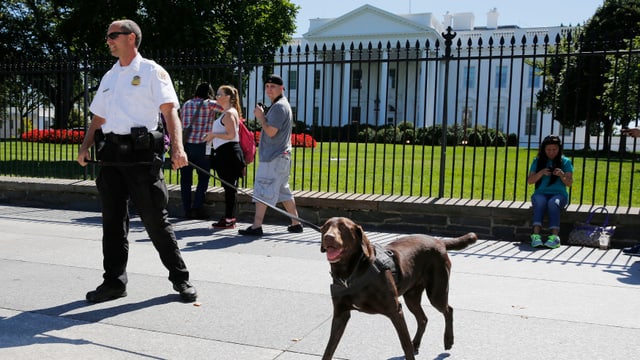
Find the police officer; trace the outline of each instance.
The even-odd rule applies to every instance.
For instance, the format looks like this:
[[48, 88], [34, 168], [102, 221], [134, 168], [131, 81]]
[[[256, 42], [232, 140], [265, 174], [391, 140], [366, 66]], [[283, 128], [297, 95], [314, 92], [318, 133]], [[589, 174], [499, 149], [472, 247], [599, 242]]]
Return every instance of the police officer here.
[[132, 20], [119, 20], [111, 23], [107, 31], [106, 42], [112, 55], [118, 58], [118, 62], [104, 76], [90, 107], [93, 118], [77, 157], [77, 162], [82, 166], [86, 166], [90, 158], [90, 147], [96, 143], [97, 157], [103, 163], [96, 181], [101, 201], [103, 224], [103, 283], [94, 290], [87, 293], [86, 300], [95, 303], [126, 296], [129, 222], [128, 203], [130, 198], [134, 203], [147, 232], [164, 265], [169, 271], [169, 280], [185, 302], [194, 302], [198, 294], [189, 280], [189, 273], [182, 258], [167, 211], [168, 193], [161, 167], [164, 149], [164, 140], [159, 128], [159, 112], [164, 117], [171, 140], [171, 160], [174, 171], [188, 164], [187, 156], [183, 148], [180, 122], [177, 111], [179, 104], [170, 76], [161, 66], [141, 56], [137, 51], [141, 41], [141, 28]]

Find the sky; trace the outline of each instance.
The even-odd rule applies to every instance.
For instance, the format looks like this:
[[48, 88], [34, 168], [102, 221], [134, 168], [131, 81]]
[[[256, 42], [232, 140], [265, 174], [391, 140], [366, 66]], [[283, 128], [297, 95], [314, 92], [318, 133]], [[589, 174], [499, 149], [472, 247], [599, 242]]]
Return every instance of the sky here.
[[463, 0], [441, 1], [417, 0], [315, 0], [291, 0], [292, 3], [300, 7], [296, 21], [297, 29], [293, 36], [300, 37], [309, 30], [309, 20], [313, 18], [334, 18], [339, 17], [365, 4], [371, 5], [394, 14], [425, 13], [432, 13], [439, 21], [443, 21], [443, 16], [447, 11], [451, 13], [466, 12], [474, 12], [476, 26], [486, 26], [486, 13], [495, 7], [499, 14], [498, 25], [517, 25], [521, 27], [532, 27], [582, 24], [592, 16], [604, 0]]

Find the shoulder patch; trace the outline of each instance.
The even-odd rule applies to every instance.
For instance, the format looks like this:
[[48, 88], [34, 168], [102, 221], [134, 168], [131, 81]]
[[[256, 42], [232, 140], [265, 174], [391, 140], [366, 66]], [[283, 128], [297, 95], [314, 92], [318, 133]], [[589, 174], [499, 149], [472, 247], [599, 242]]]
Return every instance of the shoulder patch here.
[[169, 79], [169, 74], [164, 70], [160, 70], [162, 71], [158, 71], [157, 74], [158, 79], [162, 81], [168, 81]]

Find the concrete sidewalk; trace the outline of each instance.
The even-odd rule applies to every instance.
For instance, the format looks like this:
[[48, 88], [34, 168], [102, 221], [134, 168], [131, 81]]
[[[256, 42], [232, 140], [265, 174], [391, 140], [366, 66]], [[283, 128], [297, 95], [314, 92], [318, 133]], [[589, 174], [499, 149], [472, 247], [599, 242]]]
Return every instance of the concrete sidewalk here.
[[[329, 266], [319, 250], [319, 234], [310, 228], [301, 234], [288, 234], [283, 226], [265, 226], [266, 235], [258, 239], [239, 236], [236, 230], [212, 231], [209, 222], [174, 220], [180, 246], [200, 296], [197, 304], [182, 304], [167, 278], [167, 274], [137, 217], [131, 223], [128, 297], [99, 304], [85, 303], [85, 293], [101, 283], [101, 222], [99, 213], [0, 205], [0, 285], [0, 359], [267, 359], [290, 360], [320, 359], [328, 338], [332, 311], [329, 289]], [[451, 351], [443, 351], [443, 318], [423, 299], [424, 307], [430, 319], [418, 359], [631, 359], [637, 357], [640, 334], [640, 258], [629, 257], [617, 251], [563, 246], [554, 250], [536, 250], [519, 243], [482, 240], [465, 250], [451, 253], [453, 265], [449, 303], [455, 308], [455, 343]], [[388, 318], [354, 312], [335, 356], [340, 359], [403, 359], [402, 349]], [[398, 234], [367, 232], [373, 242], [383, 243], [393, 240]], [[406, 312], [411, 333], [416, 329], [412, 316]]]

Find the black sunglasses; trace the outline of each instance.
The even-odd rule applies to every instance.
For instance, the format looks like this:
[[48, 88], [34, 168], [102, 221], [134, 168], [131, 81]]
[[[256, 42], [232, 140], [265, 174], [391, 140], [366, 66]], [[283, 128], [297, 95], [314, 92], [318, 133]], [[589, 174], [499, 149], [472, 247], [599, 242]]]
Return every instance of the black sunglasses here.
[[107, 33], [107, 38], [113, 40], [114, 40], [119, 37], [117, 36], [123, 35], [127, 35], [133, 33], [129, 31], [130, 32], [112, 32], [108, 34]]

